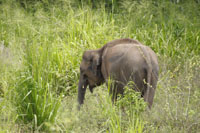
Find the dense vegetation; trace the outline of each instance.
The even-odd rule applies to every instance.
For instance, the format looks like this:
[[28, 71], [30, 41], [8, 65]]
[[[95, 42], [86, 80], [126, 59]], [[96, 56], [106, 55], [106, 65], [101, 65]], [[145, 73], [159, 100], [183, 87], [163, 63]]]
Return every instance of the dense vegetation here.
[[[110, 0], [106, 2], [102, 0], [88, 0], [86, 1], [76, 0], [0, 0], [0, 111], [0, 131], [17, 132], [43, 131], [60, 132], [129, 132], [195, 132], [200, 131], [200, 44], [200, 0], [170, 0], [163, 1], [157, 0], [151, 0], [147, 1], [143, 0]], [[87, 91], [85, 105], [77, 112], [77, 86], [79, 74], [79, 65], [81, 60], [81, 56], [84, 50], [102, 47], [105, 43], [114, 39], [123, 38], [127, 37], [135, 39], [152, 48], [157, 54], [159, 58], [160, 74], [153, 107], [151, 111], [147, 110], [144, 101], [138, 98], [139, 93], [135, 93], [128, 87], [126, 87], [126, 96], [119, 99], [116, 105], [112, 105], [105, 85], [96, 88], [92, 95]]]

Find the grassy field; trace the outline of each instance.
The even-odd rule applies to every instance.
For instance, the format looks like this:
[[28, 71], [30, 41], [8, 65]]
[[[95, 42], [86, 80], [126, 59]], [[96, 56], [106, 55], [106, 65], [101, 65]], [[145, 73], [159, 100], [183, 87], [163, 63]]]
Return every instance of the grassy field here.
[[[182, 1], [168, 0], [164, 1], [156, 0], [145, 1], [119, 0], [111, 0], [106, 3], [103, 1], [89, 1], [82, 2], [78, 0], [58, 0], [54, 1], [48, 0], [0, 0], [0, 112], [0, 132], [71, 132], [80, 133], [85, 132], [90, 133], [99, 132], [128, 133], [151, 132], [172, 132], [176, 133], [191, 132], [200, 132], [200, 0]], [[95, 89], [93, 95], [87, 90], [85, 103], [79, 112], [77, 109], [77, 94], [79, 74], [79, 66], [83, 52], [86, 50], [99, 48], [109, 41], [116, 39], [129, 37], [135, 39], [152, 48], [158, 56], [160, 69], [158, 85], [153, 106], [150, 111], [146, 109], [146, 105], [143, 100], [137, 98], [139, 94], [133, 92], [130, 88], [126, 87], [127, 95], [122, 98], [113, 106], [109, 97], [107, 87], [103, 85]]]

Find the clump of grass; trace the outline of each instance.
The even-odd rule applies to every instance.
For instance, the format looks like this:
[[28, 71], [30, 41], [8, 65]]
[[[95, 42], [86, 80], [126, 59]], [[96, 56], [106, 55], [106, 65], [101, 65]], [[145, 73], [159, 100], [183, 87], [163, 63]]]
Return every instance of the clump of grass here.
[[27, 46], [24, 65], [25, 65], [24, 69], [20, 71], [18, 77], [16, 85], [16, 94], [17, 92], [16, 100], [16, 104], [17, 108], [18, 116], [19, 119], [23, 120], [24, 123], [33, 123], [33, 130], [37, 130], [41, 129], [45, 127], [45, 122], [47, 123], [51, 123], [55, 121], [57, 111], [60, 105], [61, 100], [59, 94], [58, 97], [54, 91], [53, 93], [52, 85], [53, 75], [54, 73], [53, 68], [51, 63], [52, 57], [49, 53], [50, 49], [47, 44], [43, 46], [39, 46], [33, 45]]

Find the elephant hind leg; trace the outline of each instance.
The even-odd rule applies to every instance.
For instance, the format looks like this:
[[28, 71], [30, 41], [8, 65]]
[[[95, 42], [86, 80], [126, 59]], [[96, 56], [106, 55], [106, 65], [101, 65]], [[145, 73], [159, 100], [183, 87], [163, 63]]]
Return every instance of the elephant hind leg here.
[[[145, 102], [147, 102], [148, 103], [148, 106], [151, 109], [151, 107], [153, 103], [153, 98], [154, 98], [155, 90], [153, 87], [149, 87], [150, 89], [149, 89], [149, 93], [147, 94], [147, 91], [144, 93], [144, 100], [145, 100]], [[148, 96], [147, 96], [148, 95]], [[147, 99], [148, 98], [148, 99]]]
[[155, 73], [152, 73], [151, 76], [151, 80], [150, 84], [148, 83], [147, 82], [147, 86], [149, 86], [149, 92], [147, 96], [147, 91], [145, 91], [144, 95], [144, 99], [148, 104], [148, 106], [151, 110], [151, 106], [152, 106], [155, 93], [156, 86], [158, 78], [156, 78], [158, 77], [153, 74]]

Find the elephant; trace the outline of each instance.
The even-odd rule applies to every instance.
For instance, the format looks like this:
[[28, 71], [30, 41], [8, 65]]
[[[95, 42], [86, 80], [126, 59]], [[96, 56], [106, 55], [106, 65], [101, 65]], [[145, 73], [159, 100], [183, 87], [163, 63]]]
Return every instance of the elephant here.
[[109, 79], [112, 78], [114, 85], [110, 88], [109, 92], [112, 96], [113, 103], [117, 98], [117, 94], [123, 94], [124, 88], [128, 83], [128, 82], [133, 81], [134, 83], [133, 89], [136, 91], [141, 92], [141, 97], [143, 97], [145, 102], [147, 102], [149, 109], [152, 105], [156, 87], [157, 85], [159, 69], [157, 56], [153, 50], [149, 47], [144, 45], [138, 41], [128, 38], [122, 38], [124, 39], [119, 39], [111, 41], [106, 44], [101, 48], [94, 50], [88, 50], [84, 52], [82, 56], [82, 60], [80, 66], [80, 77], [78, 87], [78, 102], [79, 108], [83, 104], [87, 86], [88, 86], [92, 94], [94, 88], [106, 82], [108, 86]]

